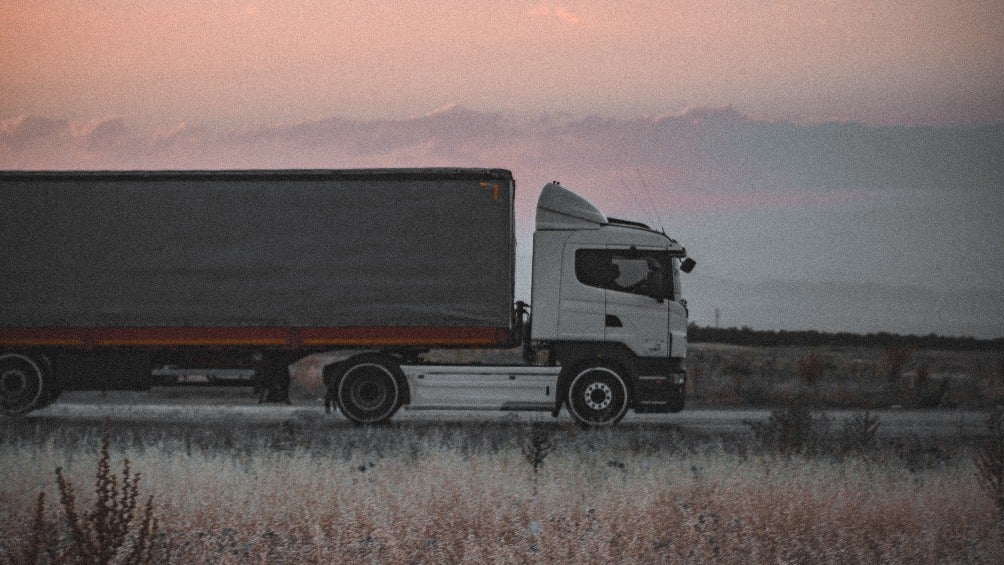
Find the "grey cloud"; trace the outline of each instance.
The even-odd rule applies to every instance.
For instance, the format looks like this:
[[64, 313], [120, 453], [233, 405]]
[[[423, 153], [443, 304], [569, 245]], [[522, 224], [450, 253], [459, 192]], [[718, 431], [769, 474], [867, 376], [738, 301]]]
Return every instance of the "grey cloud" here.
[[120, 148], [127, 150], [135, 146], [127, 143], [132, 133], [127, 130], [124, 120], [118, 117], [110, 117], [75, 127], [75, 135], [87, 148], [97, 151], [108, 151]]
[[0, 125], [0, 143], [16, 148], [22, 148], [34, 142], [42, 141], [67, 134], [68, 121], [64, 120], [53, 119], [37, 116], [23, 116], [2, 121]]
[[[871, 127], [854, 123], [800, 124], [754, 121], [732, 108], [694, 109], [677, 115], [648, 119], [587, 118], [571, 121], [550, 120], [522, 121], [458, 106], [413, 119], [361, 121], [335, 118], [235, 132], [216, 132], [187, 126], [167, 132], [142, 132], [129, 127], [120, 117], [81, 125], [40, 117], [4, 121], [0, 139], [9, 149], [0, 159], [0, 166], [18, 168], [20, 156], [30, 157], [33, 150], [58, 147], [69, 141], [63, 161], [83, 150], [98, 154], [79, 166], [94, 165], [107, 168], [154, 165], [187, 168], [223, 163], [236, 167], [333, 166], [346, 162], [393, 166], [393, 158], [429, 159], [441, 163], [502, 166], [581, 171], [582, 175], [603, 175], [612, 170], [673, 170], [678, 183], [694, 190], [737, 191], [823, 191], [869, 189], [894, 190], [958, 190], [981, 189], [1004, 186], [1004, 125], [925, 127]], [[496, 161], [516, 158], [513, 164]]]

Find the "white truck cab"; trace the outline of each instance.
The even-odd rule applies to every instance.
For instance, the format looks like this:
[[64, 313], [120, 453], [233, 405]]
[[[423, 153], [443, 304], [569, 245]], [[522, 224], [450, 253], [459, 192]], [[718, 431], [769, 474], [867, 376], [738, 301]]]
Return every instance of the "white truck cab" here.
[[533, 312], [532, 339], [539, 342], [589, 342], [621, 344], [638, 357], [684, 357], [686, 348], [687, 310], [680, 294], [679, 261], [687, 252], [678, 242], [641, 224], [608, 218], [587, 201], [552, 182], [544, 188], [538, 204], [533, 254], [532, 298]]
[[[677, 241], [640, 223], [609, 218], [589, 202], [554, 182], [545, 186], [538, 202], [533, 248], [531, 341], [546, 347], [553, 361], [562, 364], [565, 381], [594, 366], [616, 374], [612, 380], [623, 381], [628, 397], [626, 405], [638, 411], [679, 411], [684, 402], [687, 308], [681, 295], [680, 264], [687, 252]], [[574, 418], [591, 421], [605, 418], [600, 414], [576, 413], [575, 403], [588, 394], [585, 388], [580, 394], [570, 390], [565, 400]], [[590, 390], [591, 398], [582, 402], [586, 408], [603, 404], [602, 392], [616, 392], [620, 384], [616, 387], [601, 387]], [[695, 263], [687, 258], [683, 268], [689, 271]]]

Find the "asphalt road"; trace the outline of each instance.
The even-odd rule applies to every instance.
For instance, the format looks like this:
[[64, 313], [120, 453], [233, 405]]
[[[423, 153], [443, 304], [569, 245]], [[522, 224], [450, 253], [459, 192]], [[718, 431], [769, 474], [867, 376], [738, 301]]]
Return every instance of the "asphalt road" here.
[[[163, 388], [145, 392], [67, 392], [53, 405], [27, 415], [23, 419], [66, 425], [93, 423], [108, 418], [120, 422], [179, 424], [232, 422], [239, 425], [273, 424], [291, 421], [308, 421], [338, 427], [351, 425], [338, 413], [325, 415], [320, 400], [303, 400], [291, 404], [259, 404], [248, 388]], [[884, 438], [939, 438], [983, 436], [986, 413], [978, 411], [885, 409], [870, 412], [879, 422], [878, 436]], [[672, 427], [682, 433], [690, 433], [731, 435], [749, 433], [747, 422], [767, 419], [772, 412], [768, 409], [686, 409], [678, 414], [627, 414], [622, 424], [658, 428]], [[438, 422], [450, 423], [535, 422], [554, 422], [549, 413], [478, 411], [411, 411], [403, 408], [393, 418], [402, 425], [424, 426]], [[862, 414], [863, 410], [829, 410], [824, 412], [831, 420], [831, 425], [839, 427], [846, 421]], [[563, 411], [557, 422], [571, 421]]]

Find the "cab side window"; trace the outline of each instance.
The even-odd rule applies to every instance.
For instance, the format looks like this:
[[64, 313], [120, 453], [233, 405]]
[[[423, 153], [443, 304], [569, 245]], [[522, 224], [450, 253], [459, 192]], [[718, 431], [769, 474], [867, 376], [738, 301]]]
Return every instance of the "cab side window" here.
[[583, 284], [608, 290], [650, 296], [657, 298], [673, 299], [672, 265], [670, 256], [666, 252], [599, 249], [581, 249], [576, 252], [575, 266], [577, 279]]

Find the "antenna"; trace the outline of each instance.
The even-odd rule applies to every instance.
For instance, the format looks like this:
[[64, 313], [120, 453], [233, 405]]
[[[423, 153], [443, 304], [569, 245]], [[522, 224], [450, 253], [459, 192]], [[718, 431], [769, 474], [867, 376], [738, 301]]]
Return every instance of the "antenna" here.
[[[625, 189], [630, 192], [635, 202], [639, 202], [640, 198], [635, 188], [631, 185], [622, 177], [620, 180]], [[642, 210], [643, 218], [649, 226], [655, 226], [655, 221], [654, 223], [655, 218], [649, 215], [648, 211]]]
[[643, 176], [637, 168], [635, 168], [636, 175], [637, 175], [641, 184], [648, 203], [655, 219], [659, 220], [659, 228], [665, 236], [665, 230], [664, 223], [660, 214], [658, 214], [657, 209], [651, 196], [651, 192], [645, 181]]

